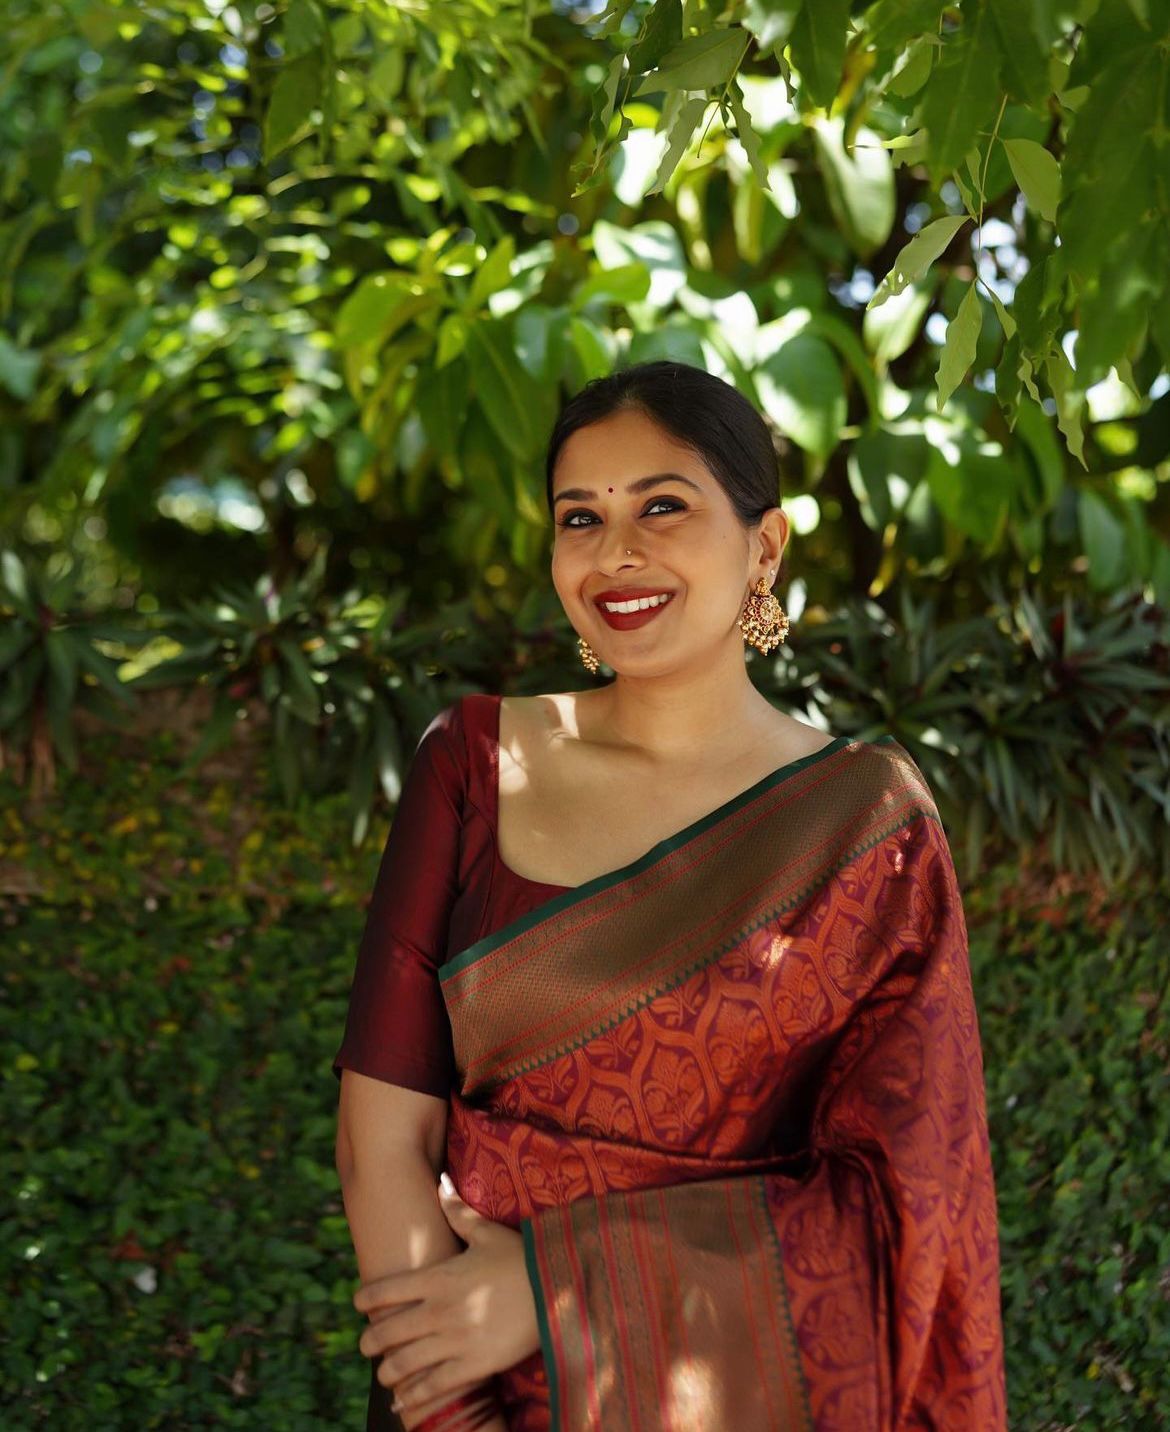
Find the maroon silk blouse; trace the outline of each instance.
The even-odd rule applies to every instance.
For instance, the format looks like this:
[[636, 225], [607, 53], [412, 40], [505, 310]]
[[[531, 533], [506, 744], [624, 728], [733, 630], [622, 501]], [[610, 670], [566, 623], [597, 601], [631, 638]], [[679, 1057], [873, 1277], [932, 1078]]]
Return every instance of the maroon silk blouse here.
[[569, 888], [523, 878], [501, 862], [496, 841], [499, 758], [499, 694], [472, 692], [438, 713], [420, 738], [407, 772], [377, 875], [357, 958], [343, 1040], [331, 1067], [339, 1080], [343, 1068], [446, 1099], [456, 1080], [451, 1030], [438, 978], [439, 966], [447, 959]]

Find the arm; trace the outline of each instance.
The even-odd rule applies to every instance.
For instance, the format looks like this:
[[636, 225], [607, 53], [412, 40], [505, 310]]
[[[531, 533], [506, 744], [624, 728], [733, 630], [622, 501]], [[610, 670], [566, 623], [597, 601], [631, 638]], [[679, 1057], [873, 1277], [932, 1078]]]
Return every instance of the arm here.
[[[336, 1162], [362, 1284], [394, 1272], [426, 1266], [458, 1254], [462, 1248], [439, 1205], [436, 1186], [446, 1139], [447, 1104], [443, 1099], [345, 1070], [341, 1083]], [[404, 1427], [412, 1429], [452, 1398], [449, 1392], [431, 1404], [398, 1415]], [[507, 1432], [500, 1414], [482, 1426], [482, 1432]], [[371, 1322], [387, 1314], [384, 1310], [371, 1314]]]

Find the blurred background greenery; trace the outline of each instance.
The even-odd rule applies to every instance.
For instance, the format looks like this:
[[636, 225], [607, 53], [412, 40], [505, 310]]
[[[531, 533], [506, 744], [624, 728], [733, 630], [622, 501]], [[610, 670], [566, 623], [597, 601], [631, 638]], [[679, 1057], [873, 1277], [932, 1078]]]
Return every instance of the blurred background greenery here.
[[536, 4], [534, 0], [295, 0], [279, 3], [5, 0], [0, 113], [0, 877], [6, 993], [22, 1019], [4, 1035], [7, 1343], [0, 1364], [5, 1426], [314, 1425], [360, 1418], [367, 1380], [350, 1299], [355, 1272], [332, 1165], [332, 1077], [363, 901], [414, 742], [434, 713], [465, 690], [553, 691], [587, 683], [550, 580], [542, 450], [561, 400], [622, 363], [666, 356], [706, 367], [741, 388], [773, 427], [792, 536], [776, 589], [792, 621], [789, 641], [748, 669], [770, 699], [826, 730], [902, 741], [934, 789], [964, 882], [985, 1045], [1001, 1210], [1013, 1428], [1167, 1426], [1170, 1279], [1165, 982], [1156, 958], [1170, 874], [1170, 248], [1166, 244], [1170, 10], [1149, 0], [746, 0]]

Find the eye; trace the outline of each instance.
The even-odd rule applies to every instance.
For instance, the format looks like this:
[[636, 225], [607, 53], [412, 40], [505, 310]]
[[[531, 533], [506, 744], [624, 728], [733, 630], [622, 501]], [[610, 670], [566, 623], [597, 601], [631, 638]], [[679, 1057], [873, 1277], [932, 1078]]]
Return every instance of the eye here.
[[[685, 505], [676, 499], [664, 497], [653, 500], [649, 503], [643, 515], [649, 515], [652, 508], [656, 507], [663, 503], [668, 504], [668, 511], [681, 511], [686, 510]], [[563, 527], [576, 528], [592, 525], [592, 523], [575, 523], [570, 520], [578, 516], [592, 517], [594, 514], [581, 509], [575, 509], [567, 514], [558, 524]]]

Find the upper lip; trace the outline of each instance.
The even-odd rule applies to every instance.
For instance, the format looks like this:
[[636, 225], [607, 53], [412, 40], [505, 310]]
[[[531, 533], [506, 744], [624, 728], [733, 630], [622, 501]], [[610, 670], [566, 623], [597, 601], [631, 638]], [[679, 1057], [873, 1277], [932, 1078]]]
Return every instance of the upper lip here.
[[609, 589], [595, 595], [594, 602], [613, 601], [625, 601], [658, 595], [673, 594], [672, 588], [639, 586], [620, 589]]

